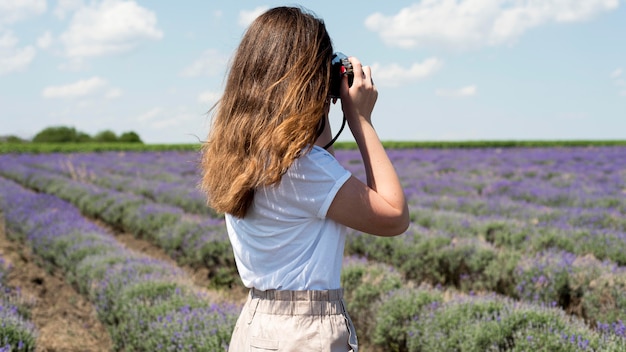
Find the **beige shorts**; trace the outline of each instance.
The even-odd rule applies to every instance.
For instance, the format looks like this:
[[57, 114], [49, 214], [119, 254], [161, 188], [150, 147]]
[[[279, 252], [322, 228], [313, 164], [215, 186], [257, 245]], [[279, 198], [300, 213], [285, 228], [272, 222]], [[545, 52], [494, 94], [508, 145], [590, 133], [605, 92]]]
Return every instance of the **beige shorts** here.
[[356, 333], [352, 322], [345, 308], [342, 289], [315, 291], [278, 291], [274, 290], [264, 291], [252, 289], [239, 317], [232, 335], [229, 347], [229, 352], [277, 351], [322, 352], [358, 352]]

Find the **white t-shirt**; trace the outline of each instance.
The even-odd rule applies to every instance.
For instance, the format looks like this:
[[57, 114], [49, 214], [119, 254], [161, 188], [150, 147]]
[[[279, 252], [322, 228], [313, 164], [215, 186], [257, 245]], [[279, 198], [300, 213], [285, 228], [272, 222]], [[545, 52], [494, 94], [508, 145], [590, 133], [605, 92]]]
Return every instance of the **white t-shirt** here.
[[340, 278], [346, 231], [346, 227], [326, 217], [326, 213], [337, 192], [351, 175], [333, 156], [321, 147], [315, 146], [312, 150], [295, 160], [278, 184], [256, 189], [253, 203], [244, 218], [238, 218], [226, 213], [226, 223], [238, 270], [245, 286], [262, 290], [274, 289], [281, 290], [319, 290], [340, 288]]

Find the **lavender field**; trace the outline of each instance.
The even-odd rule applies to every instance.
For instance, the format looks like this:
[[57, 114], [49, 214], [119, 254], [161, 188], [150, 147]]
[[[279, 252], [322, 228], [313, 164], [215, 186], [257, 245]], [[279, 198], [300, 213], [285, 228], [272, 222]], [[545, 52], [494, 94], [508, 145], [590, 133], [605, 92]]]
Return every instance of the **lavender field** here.
[[[408, 195], [412, 223], [406, 234], [393, 238], [380, 238], [354, 232], [348, 236], [342, 280], [349, 308], [365, 351], [626, 351], [626, 146], [613, 147], [438, 149], [408, 149], [388, 150]], [[55, 154], [0, 154], [0, 204], [11, 239], [27, 243], [45, 264], [61, 269], [74, 286], [91, 301], [111, 335], [117, 351], [213, 351], [225, 349], [241, 302], [213, 302], [210, 293], [240, 285], [222, 218], [206, 207], [204, 197], [198, 190], [197, 152], [164, 151]], [[195, 287], [179, 268], [130, 251], [95, 223], [94, 219], [158, 245], [180, 265], [209, 269], [210, 287]], [[338, 150], [335, 157], [359, 178], [365, 178], [357, 151]]]

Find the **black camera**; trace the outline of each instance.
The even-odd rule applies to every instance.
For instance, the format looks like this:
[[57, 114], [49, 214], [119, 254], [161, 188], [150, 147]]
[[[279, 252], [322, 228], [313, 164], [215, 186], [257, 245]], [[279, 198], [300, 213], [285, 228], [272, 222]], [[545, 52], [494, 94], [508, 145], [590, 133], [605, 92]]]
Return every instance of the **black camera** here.
[[347, 56], [340, 52], [333, 53], [333, 56], [331, 62], [331, 68], [330, 91], [330, 97], [335, 98], [340, 98], [340, 89], [342, 77], [347, 74], [348, 78], [348, 82], [350, 87], [352, 85], [354, 76], [352, 64], [349, 61]]

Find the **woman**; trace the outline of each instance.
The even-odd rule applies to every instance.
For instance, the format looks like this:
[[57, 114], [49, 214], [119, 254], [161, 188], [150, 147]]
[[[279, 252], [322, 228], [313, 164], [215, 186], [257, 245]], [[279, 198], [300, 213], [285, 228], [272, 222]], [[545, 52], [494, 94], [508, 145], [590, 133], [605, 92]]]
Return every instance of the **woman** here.
[[347, 227], [379, 236], [393, 236], [405, 232], [409, 222], [407, 206], [399, 179], [371, 124], [371, 115], [378, 94], [371, 77], [371, 70], [354, 58], [349, 58], [354, 74], [351, 86], [346, 77], [341, 78], [340, 98], [347, 123], [360, 149], [367, 175], [367, 184], [361, 182], [340, 165], [330, 151], [323, 149], [332, 140], [328, 115], [332, 98], [329, 94], [333, 48], [323, 21], [299, 8], [279, 7], [267, 11], [256, 19], [247, 30], [233, 58], [222, 98], [215, 108], [212, 127], [203, 149], [202, 165], [203, 175], [201, 187], [207, 193], [210, 206], [224, 214], [240, 277], [245, 286], [250, 288], [250, 294], [232, 334], [230, 351], [276, 350], [281, 351], [358, 351], [355, 330], [345, 309], [340, 286], [340, 273]]

